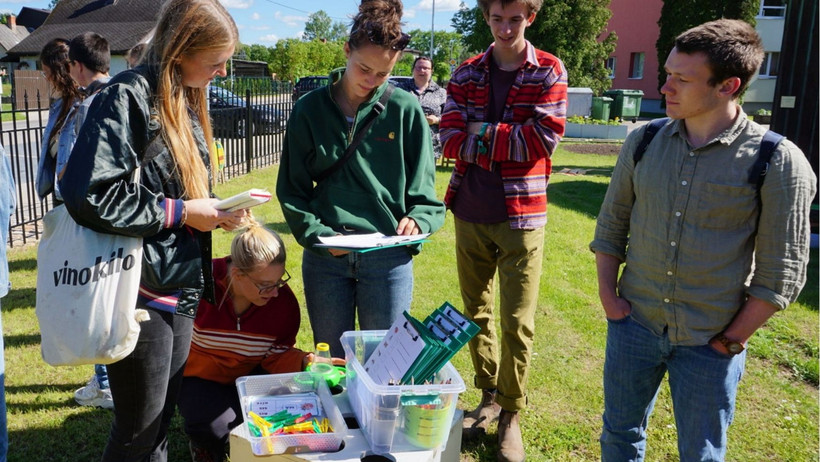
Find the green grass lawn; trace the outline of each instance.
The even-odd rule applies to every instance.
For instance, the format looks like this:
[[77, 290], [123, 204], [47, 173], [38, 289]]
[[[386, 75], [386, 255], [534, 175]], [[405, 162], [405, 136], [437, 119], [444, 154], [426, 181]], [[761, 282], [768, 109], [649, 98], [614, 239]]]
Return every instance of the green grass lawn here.
[[[586, 249], [594, 231], [594, 222], [616, 157], [576, 154], [559, 149], [554, 158], [556, 173], [565, 168], [590, 170], [576, 176], [553, 174], [549, 191], [550, 207], [546, 235], [547, 244], [539, 300], [533, 360], [529, 378], [529, 407], [522, 415], [523, 434], [530, 461], [596, 461], [601, 457], [597, 440], [601, 428], [602, 378], [606, 323], [598, 301], [593, 254]], [[797, 303], [775, 317], [751, 339], [745, 375], [739, 390], [736, 419], [730, 430], [729, 461], [818, 461], [818, 252], [813, 249], [809, 283]], [[92, 366], [53, 368], [40, 359], [38, 323], [34, 313], [37, 248], [29, 247], [10, 251], [13, 290], [2, 302], [6, 360], [6, 386], [10, 440], [9, 462], [99, 460], [109, 431], [111, 412], [76, 406], [71, 393], [91, 376]], [[444, 228], [434, 235], [415, 261], [414, 316], [422, 318], [446, 300], [461, 308], [454, 258], [454, 237], [452, 217], [449, 213]], [[677, 461], [675, 426], [667, 384], [663, 386], [650, 424], [647, 461]], [[290, 282], [304, 308], [300, 273], [301, 249], [289, 233], [276, 200], [254, 209], [257, 218], [282, 235], [290, 251], [288, 266], [294, 277]], [[216, 187], [220, 196], [238, 193], [250, 187], [265, 187], [273, 191], [277, 171], [275, 166]], [[462, 447], [462, 461], [494, 461], [497, 445], [491, 440]], [[170, 430], [170, 461], [188, 461], [187, 442], [178, 417]], [[473, 382], [469, 354], [465, 348], [452, 360], [468, 386]], [[214, 241], [215, 256], [228, 254], [231, 234], [217, 230]], [[459, 407], [471, 410], [480, 400], [479, 393], [470, 387], [461, 397]], [[312, 349], [308, 318], [305, 312], [297, 346]], [[437, 191], [442, 198], [451, 169], [438, 168]]]

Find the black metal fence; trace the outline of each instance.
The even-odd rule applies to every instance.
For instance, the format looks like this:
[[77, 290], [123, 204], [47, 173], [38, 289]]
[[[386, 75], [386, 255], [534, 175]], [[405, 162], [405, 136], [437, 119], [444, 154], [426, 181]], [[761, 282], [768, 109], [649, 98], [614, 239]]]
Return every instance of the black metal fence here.
[[[291, 83], [264, 79], [243, 78], [239, 79], [222, 79], [213, 83], [209, 90], [210, 111], [217, 151], [223, 160], [214, 170], [215, 178], [221, 182], [279, 162], [287, 121], [293, 105]], [[3, 121], [0, 125], [0, 141], [10, 158], [17, 191], [17, 208], [11, 220], [9, 246], [24, 245], [38, 240], [43, 231], [41, 219], [53, 206], [50, 197], [42, 201], [36, 194], [35, 181], [42, 143], [43, 132], [48, 119], [49, 96], [38, 93], [32, 96], [24, 95], [22, 108], [18, 103], [7, 110], [3, 108], [0, 112]], [[16, 96], [13, 88], [11, 100]]]

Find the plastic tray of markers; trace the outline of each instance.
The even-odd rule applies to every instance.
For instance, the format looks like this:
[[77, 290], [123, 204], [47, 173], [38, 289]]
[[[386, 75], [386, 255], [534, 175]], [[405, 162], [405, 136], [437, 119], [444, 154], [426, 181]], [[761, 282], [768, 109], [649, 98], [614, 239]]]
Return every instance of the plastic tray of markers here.
[[244, 416], [244, 423], [239, 427], [239, 436], [249, 440], [254, 455], [266, 455], [287, 453], [321, 452], [335, 452], [339, 450], [348, 430], [340, 411], [335, 403], [323, 377], [307, 372], [300, 373], [248, 376], [237, 378], [236, 384]]

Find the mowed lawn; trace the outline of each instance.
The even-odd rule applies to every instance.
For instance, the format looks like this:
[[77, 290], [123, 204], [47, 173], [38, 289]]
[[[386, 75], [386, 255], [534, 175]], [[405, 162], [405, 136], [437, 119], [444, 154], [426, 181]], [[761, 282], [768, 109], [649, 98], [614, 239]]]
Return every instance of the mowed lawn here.
[[[533, 359], [529, 377], [529, 407], [522, 415], [523, 437], [531, 461], [595, 461], [601, 456], [597, 440], [601, 425], [603, 365], [606, 323], [598, 301], [593, 254], [587, 248], [615, 160], [614, 156], [575, 154], [560, 148], [554, 157], [554, 172], [549, 189], [549, 215]], [[740, 386], [736, 417], [730, 432], [729, 461], [818, 461], [818, 252], [813, 250], [808, 284], [798, 302], [775, 317], [751, 339], [745, 375]], [[36, 247], [32, 246], [10, 250], [13, 291], [2, 300], [6, 363], [6, 382], [11, 462], [70, 461], [99, 461], [113, 415], [108, 411], [77, 406], [71, 394], [91, 376], [92, 366], [53, 368], [40, 358], [40, 337], [35, 311]], [[446, 300], [461, 308], [454, 258], [454, 236], [452, 216], [448, 214], [444, 228], [435, 234], [415, 261], [414, 316], [423, 317]], [[677, 461], [675, 426], [668, 388], [664, 383], [650, 425], [647, 461]], [[302, 249], [290, 235], [277, 201], [253, 209], [258, 219], [282, 235], [288, 247], [291, 284], [304, 308], [300, 270]], [[215, 191], [223, 197], [255, 186], [275, 191], [276, 166], [218, 185]], [[469, 386], [473, 382], [469, 354], [465, 348], [452, 360], [468, 386], [458, 406], [470, 410], [479, 402], [479, 393]], [[462, 446], [462, 461], [494, 461], [497, 445], [491, 436], [486, 442]], [[188, 461], [187, 442], [178, 417], [170, 430], [170, 461]], [[228, 253], [231, 234], [218, 230], [215, 235], [215, 257]], [[308, 316], [304, 312], [298, 347], [312, 349]], [[437, 167], [438, 197], [443, 197], [451, 168]], [[577, 174], [561, 174], [567, 168]]]

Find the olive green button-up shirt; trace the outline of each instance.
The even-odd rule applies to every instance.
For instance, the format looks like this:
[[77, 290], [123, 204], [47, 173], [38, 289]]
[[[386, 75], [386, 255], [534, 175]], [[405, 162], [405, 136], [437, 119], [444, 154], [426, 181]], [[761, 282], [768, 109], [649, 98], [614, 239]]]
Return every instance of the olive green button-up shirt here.
[[816, 191], [816, 178], [806, 157], [791, 141], [783, 140], [773, 155], [760, 193], [749, 178], [765, 129], [747, 119], [742, 110], [734, 125], [701, 148], [693, 149], [687, 141], [683, 121], [670, 121], [658, 132], [637, 166], [632, 159], [645, 130], [636, 130], [624, 143], [599, 215], [591, 250], [615, 256], [626, 262], [617, 287], [620, 295], [632, 304], [632, 318], [660, 336], [666, 329], [671, 343], [682, 345], [703, 345], [727, 326], [749, 296], [754, 296], [783, 309], [796, 299], [805, 282], [810, 240], [809, 210]]

